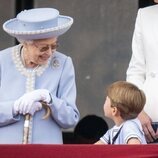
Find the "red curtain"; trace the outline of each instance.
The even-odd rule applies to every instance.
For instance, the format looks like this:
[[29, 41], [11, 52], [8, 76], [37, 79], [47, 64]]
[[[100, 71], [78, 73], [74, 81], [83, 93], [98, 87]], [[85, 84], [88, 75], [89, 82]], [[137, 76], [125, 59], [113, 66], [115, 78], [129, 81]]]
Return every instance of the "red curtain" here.
[[0, 158], [158, 158], [158, 146], [156, 145], [0, 145]]

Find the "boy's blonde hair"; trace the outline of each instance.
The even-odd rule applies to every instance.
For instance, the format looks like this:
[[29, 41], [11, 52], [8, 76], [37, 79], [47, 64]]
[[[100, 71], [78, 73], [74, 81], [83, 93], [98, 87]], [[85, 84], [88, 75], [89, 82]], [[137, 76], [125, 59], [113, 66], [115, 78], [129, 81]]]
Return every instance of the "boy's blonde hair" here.
[[136, 118], [141, 111], [143, 110], [146, 100], [146, 98], [144, 92], [138, 88], [138, 87], [131, 83], [124, 81], [117, 81], [110, 85], [107, 90], [107, 95], [110, 99], [112, 108], [113, 107], [117, 107], [120, 112], [121, 117], [125, 120], [132, 119]]

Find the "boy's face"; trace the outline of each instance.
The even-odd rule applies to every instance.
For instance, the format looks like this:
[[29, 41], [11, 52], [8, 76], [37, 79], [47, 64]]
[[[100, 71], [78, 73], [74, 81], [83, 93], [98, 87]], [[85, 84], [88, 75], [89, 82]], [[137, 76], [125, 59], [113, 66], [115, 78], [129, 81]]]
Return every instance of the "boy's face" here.
[[112, 110], [110, 98], [107, 96], [103, 107], [104, 113], [105, 116], [111, 118], [112, 116]]

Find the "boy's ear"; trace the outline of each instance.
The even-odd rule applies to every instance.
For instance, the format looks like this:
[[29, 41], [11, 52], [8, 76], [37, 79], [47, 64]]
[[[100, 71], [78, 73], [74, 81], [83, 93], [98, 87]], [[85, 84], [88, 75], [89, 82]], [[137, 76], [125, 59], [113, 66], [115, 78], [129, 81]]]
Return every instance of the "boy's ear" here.
[[112, 115], [115, 116], [118, 114], [118, 110], [117, 107], [113, 107], [112, 110]]

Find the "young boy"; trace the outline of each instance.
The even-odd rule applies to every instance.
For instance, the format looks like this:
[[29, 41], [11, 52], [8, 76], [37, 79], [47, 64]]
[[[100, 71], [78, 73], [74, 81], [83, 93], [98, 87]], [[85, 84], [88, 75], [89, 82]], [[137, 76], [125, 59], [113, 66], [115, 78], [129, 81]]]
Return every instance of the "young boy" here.
[[115, 126], [107, 131], [103, 137], [101, 137], [99, 141], [94, 144], [146, 144], [146, 142], [144, 134], [140, 123], [138, 119], [137, 118], [138, 115], [142, 110], [145, 104], [146, 100], [145, 95], [142, 90], [139, 89], [134, 85], [125, 81], [119, 81], [110, 85], [107, 90], [107, 96], [104, 105], [104, 113], [105, 115], [113, 120], [115, 124]]

